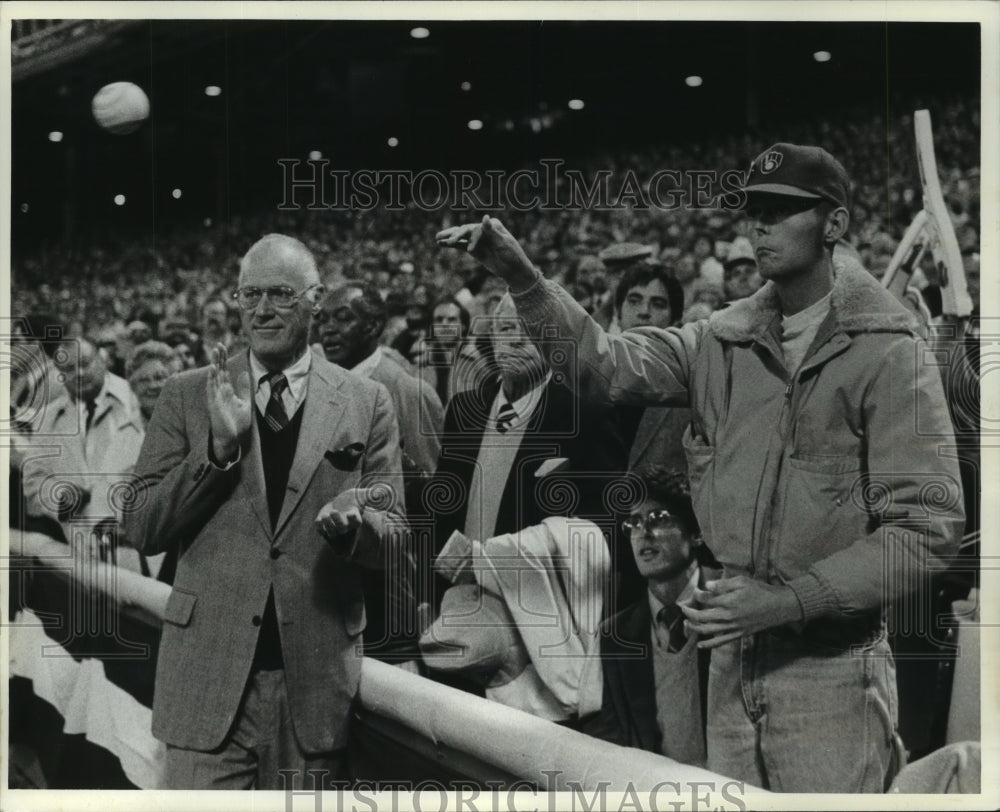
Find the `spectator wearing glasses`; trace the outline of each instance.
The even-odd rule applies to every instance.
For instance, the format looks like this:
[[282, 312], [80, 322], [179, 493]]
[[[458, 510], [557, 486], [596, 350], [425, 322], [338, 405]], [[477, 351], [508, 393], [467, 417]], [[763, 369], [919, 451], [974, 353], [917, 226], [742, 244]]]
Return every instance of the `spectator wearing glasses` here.
[[[613, 408], [576, 403], [572, 392], [554, 378], [516, 315], [510, 297], [504, 295], [486, 326], [490, 329], [499, 373], [477, 389], [459, 393], [451, 400], [445, 412], [441, 459], [430, 488], [453, 495], [451, 503], [441, 505], [434, 515], [436, 557], [456, 529], [473, 539], [487, 539], [540, 524], [546, 517], [574, 515], [594, 521], [614, 544], [613, 510], [606, 505], [606, 489], [625, 469], [627, 447], [618, 413]], [[612, 568], [619, 559], [627, 570], [619, 576], [631, 586], [639, 581], [630, 557], [612, 547]]]
[[706, 565], [711, 559], [702, 545], [685, 472], [650, 464], [635, 471], [642, 494], [623, 523], [639, 573], [645, 581], [646, 593], [602, 624], [601, 654], [604, 674], [604, 698], [600, 712], [581, 720], [581, 731], [614, 743], [659, 753], [685, 764], [704, 766], [706, 759], [705, 724], [709, 652], [696, 648], [697, 635], [688, 632], [680, 605], [693, 602], [694, 590], [721, 574]]
[[222, 344], [215, 346], [212, 365], [168, 379], [154, 410], [136, 469], [142, 483], [135, 510], [124, 517], [125, 536], [146, 554], [178, 549], [173, 589], [165, 610], [153, 705], [153, 734], [166, 743], [166, 783], [172, 789], [271, 789], [312, 787], [311, 769], [324, 789], [347, 775], [346, 749], [349, 712], [360, 678], [361, 659], [355, 650], [366, 622], [359, 567], [382, 569], [405, 545], [398, 429], [391, 400], [383, 385], [350, 374], [309, 350], [307, 336], [323, 290], [312, 254], [299, 240], [273, 233], [253, 244], [241, 261], [237, 298], [250, 349], [231, 358]]

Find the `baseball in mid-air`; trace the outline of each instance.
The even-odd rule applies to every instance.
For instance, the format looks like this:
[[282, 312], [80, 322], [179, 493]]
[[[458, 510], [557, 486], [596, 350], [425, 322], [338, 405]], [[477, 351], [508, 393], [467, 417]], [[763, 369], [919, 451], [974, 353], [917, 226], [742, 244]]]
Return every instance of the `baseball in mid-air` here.
[[92, 111], [95, 121], [104, 129], [115, 134], [122, 135], [131, 133], [138, 129], [149, 116], [150, 104], [146, 93], [133, 82], [119, 81], [104, 86], [97, 92], [92, 101]]

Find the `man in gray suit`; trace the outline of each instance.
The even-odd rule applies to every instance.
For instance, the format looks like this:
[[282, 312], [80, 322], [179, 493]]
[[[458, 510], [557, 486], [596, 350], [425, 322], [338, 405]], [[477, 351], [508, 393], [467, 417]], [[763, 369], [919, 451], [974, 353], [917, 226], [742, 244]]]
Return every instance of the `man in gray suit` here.
[[151, 419], [136, 470], [143, 481], [132, 509], [124, 518], [125, 535], [144, 553], [178, 548], [177, 572], [166, 610], [155, 684], [153, 733], [167, 744], [167, 782], [172, 789], [323, 787], [345, 776], [348, 712], [360, 679], [360, 636], [366, 622], [358, 567], [381, 568], [405, 545], [398, 430], [391, 401], [383, 386], [348, 373], [308, 351], [309, 328], [322, 291], [313, 257], [304, 245], [290, 237], [272, 233], [253, 245], [242, 260], [237, 294], [250, 350], [230, 360], [220, 344], [209, 367], [184, 373], [167, 382]]

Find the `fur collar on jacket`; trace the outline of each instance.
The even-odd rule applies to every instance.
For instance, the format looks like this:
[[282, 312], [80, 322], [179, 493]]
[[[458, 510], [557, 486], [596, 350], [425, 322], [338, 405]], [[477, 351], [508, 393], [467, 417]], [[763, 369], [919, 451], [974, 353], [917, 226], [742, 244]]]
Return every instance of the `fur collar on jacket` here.
[[[847, 333], [876, 332], [897, 332], [916, 333], [917, 325], [913, 316], [870, 274], [854, 258], [837, 256], [834, 261], [834, 281], [831, 300], [831, 312], [839, 329]], [[767, 331], [772, 323], [781, 314], [775, 284], [770, 281], [756, 293], [712, 314], [708, 326], [719, 339], [736, 342], [753, 340]]]

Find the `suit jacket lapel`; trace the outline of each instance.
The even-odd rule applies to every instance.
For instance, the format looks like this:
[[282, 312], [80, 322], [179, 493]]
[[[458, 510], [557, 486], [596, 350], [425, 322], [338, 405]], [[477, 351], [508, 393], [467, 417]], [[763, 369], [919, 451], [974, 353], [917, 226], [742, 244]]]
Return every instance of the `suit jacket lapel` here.
[[[248, 501], [266, 533], [270, 535], [271, 531], [270, 518], [268, 514], [265, 483], [254, 395], [256, 382], [251, 378], [251, 402], [252, 416], [249, 448], [244, 448], [245, 459], [241, 464], [242, 474], [240, 480]], [[249, 349], [231, 360], [228, 365], [230, 376], [235, 382], [244, 372], [250, 375], [249, 360]]]
[[[319, 464], [328, 448], [330, 437], [334, 436], [344, 415], [342, 396], [339, 390], [344, 380], [330, 380], [318, 367], [320, 362], [314, 358], [309, 374], [308, 385], [299, 437], [289, 476], [287, 488], [281, 512], [275, 527], [275, 537], [279, 534], [300, 501]], [[330, 499], [337, 495], [330, 493]]]
[[[641, 599], [624, 613], [616, 631], [621, 640], [632, 645], [626, 650], [623, 645], [620, 651], [630, 651], [632, 656], [628, 658], [620, 657], [614, 661], [615, 668], [610, 671], [612, 697], [623, 726], [627, 725], [630, 742], [646, 750], [659, 753], [662, 738], [658, 727], [650, 632], [650, 616], [647, 598], [644, 594]], [[637, 656], [633, 649], [637, 645], [643, 647], [646, 656]]]

